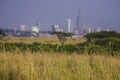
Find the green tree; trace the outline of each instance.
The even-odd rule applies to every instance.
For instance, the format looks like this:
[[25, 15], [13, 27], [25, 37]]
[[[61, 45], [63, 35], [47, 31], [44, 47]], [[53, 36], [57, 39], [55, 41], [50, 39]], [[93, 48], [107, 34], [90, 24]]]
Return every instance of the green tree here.
[[85, 35], [86, 38], [88, 42], [92, 42], [97, 39], [110, 38], [120, 38], [120, 33], [118, 33], [114, 31], [100, 31], [102, 32], [92, 33]]
[[52, 32], [52, 34], [55, 34], [59, 40], [63, 48], [65, 42], [67, 39], [67, 37], [72, 37], [72, 33], [60, 32]]
[[1, 29], [0, 30], [0, 40], [3, 40], [6, 35], [4, 31]]

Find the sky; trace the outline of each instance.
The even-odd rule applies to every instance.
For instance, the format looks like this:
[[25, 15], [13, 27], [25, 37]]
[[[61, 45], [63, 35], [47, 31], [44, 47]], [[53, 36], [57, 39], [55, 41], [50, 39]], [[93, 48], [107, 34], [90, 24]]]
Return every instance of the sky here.
[[29, 27], [35, 25], [39, 21], [41, 24], [40, 29], [43, 30], [50, 30], [52, 25], [55, 24], [60, 24], [62, 28], [65, 28], [66, 26], [66, 21], [69, 17], [72, 21], [72, 28], [70, 29], [74, 29], [76, 25], [76, 19], [78, 15], [78, 11], [80, 10], [80, 17], [81, 23], [83, 26], [83, 28], [90, 27], [100, 27], [104, 29], [106, 28], [110, 28], [114, 30], [120, 30], [120, 0], [0, 0], [0, 28], [7, 28], [20, 27], [20, 25], [25, 25]]

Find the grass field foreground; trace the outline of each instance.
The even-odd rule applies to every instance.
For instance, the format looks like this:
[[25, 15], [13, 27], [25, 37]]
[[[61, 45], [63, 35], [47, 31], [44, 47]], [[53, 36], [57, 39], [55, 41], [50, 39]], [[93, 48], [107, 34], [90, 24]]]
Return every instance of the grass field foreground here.
[[118, 57], [109, 56], [101, 55], [79, 55], [75, 53], [70, 55], [69, 54], [55, 53], [34, 53], [36, 54], [30, 53], [29, 52], [25, 54], [4, 53], [0, 53], [0, 79], [3, 80], [120, 80], [120, 58]]

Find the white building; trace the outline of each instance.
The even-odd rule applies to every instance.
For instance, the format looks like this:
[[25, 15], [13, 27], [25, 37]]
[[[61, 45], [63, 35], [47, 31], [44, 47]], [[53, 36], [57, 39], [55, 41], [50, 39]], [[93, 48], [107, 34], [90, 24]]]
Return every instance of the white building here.
[[34, 26], [32, 26], [31, 30], [34, 32], [38, 33], [39, 31], [38, 27]]
[[71, 19], [67, 19], [67, 27], [66, 31], [69, 32], [71, 32]]
[[53, 31], [57, 32], [61, 32], [62, 30], [60, 27], [60, 25], [56, 24], [52, 26], [52, 32], [55, 32]]
[[100, 32], [101, 30], [101, 28], [99, 27], [97, 27], [96, 32]]
[[92, 33], [93, 31], [94, 30], [90, 27], [88, 27], [88, 33]]
[[107, 30], [106, 28], [106, 31], [110, 31], [109, 27]]
[[20, 27], [20, 31], [26, 31], [26, 25], [21, 25]]

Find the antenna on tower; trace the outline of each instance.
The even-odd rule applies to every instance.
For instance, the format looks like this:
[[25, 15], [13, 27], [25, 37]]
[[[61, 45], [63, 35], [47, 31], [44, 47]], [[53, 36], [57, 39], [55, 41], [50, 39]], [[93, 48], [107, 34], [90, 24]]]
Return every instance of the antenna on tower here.
[[40, 27], [41, 25], [39, 20], [36, 25], [38, 26], [36, 27]]
[[78, 15], [80, 19], [80, 7], [79, 10]]

